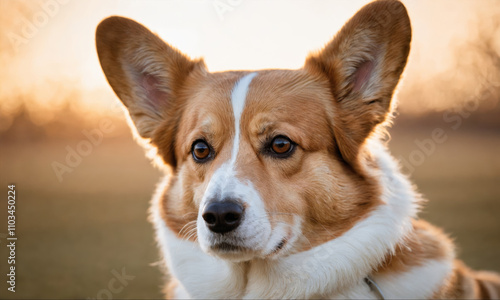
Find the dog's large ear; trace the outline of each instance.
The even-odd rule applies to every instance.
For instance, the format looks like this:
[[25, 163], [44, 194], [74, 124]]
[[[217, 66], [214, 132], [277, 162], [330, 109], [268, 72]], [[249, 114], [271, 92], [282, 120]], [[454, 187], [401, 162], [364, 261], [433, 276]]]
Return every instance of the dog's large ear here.
[[398, 1], [383, 0], [370, 3], [357, 12], [326, 47], [318, 53], [310, 55], [306, 61], [305, 68], [313, 72], [318, 72], [328, 77], [337, 108], [334, 123], [334, 133], [341, 153], [344, 159], [350, 163], [355, 163], [361, 145], [379, 123], [383, 122], [390, 111], [392, 96], [406, 63], [410, 48], [411, 34], [411, 26], [405, 7]]
[[164, 42], [157, 36], [140, 24], [132, 20], [121, 17], [109, 17], [101, 22], [97, 28], [96, 35], [96, 44], [100, 63], [108, 81], [116, 94], [127, 108], [139, 135], [144, 138], [154, 139], [160, 124], [162, 124], [162, 156], [167, 164], [175, 166], [174, 149], [173, 145], [175, 136], [175, 131], [182, 106], [179, 100], [179, 91], [187, 77], [195, 68], [204, 69], [203, 60], [193, 61]]

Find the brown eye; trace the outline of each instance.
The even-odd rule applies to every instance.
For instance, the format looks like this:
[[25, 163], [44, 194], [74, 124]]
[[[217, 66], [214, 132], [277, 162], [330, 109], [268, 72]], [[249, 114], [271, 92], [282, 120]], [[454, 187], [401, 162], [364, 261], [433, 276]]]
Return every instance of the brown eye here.
[[293, 144], [290, 139], [287, 138], [282, 136], [277, 136], [279, 137], [274, 138], [271, 144], [271, 148], [274, 153], [281, 156], [285, 156], [288, 154], [290, 154], [293, 149]]
[[191, 150], [194, 159], [198, 162], [204, 162], [210, 158], [210, 156], [211, 150], [209, 146], [206, 142], [202, 140], [199, 140], [194, 142], [192, 148], [192, 152]]

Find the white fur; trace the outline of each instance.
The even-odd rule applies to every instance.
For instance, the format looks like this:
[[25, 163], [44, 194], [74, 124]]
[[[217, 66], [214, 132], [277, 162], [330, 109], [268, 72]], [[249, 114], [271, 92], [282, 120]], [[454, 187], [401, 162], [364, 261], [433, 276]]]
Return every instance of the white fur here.
[[[246, 260], [260, 253], [265, 246], [265, 242], [269, 239], [271, 232], [271, 225], [266, 216], [266, 212], [264, 204], [259, 194], [250, 181], [244, 182], [237, 178], [235, 171], [230, 164], [224, 163], [213, 175], [205, 192], [201, 202], [198, 214], [197, 227], [198, 240], [202, 249], [208, 253], [219, 255], [222, 253], [213, 252], [210, 247], [219, 242], [226, 242], [254, 250], [243, 253], [239, 253], [237, 257], [232, 257], [230, 253], [225, 253], [225, 258], [236, 260]], [[238, 199], [247, 205], [242, 222], [236, 229], [223, 235], [215, 234], [209, 230], [201, 216], [206, 204], [214, 198], [218, 201], [228, 198]]]
[[241, 292], [245, 286], [243, 269], [237, 264], [210, 256], [203, 252], [197, 244], [192, 242], [179, 239], [173, 232], [166, 227], [162, 220], [155, 221], [158, 235], [163, 247], [165, 259], [168, 269], [173, 276], [180, 282], [186, 293], [177, 294], [176, 297], [184, 297], [188, 295], [194, 298], [214, 299], [229, 298], [237, 298], [241, 297]]
[[431, 297], [438, 289], [453, 269], [452, 260], [445, 259], [447, 260], [430, 260], [426, 262], [421, 266], [415, 267], [404, 273], [394, 273], [382, 276], [375, 277], [375, 279], [384, 292], [384, 296], [389, 299], [426, 299]]
[[[452, 270], [452, 259], [445, 259], [443, 260], [428, 260], [423, 265], [414, 267], [405, 272], [377, 275], [372, 278], [378, 285], [385, 299], [430, 299], [446, 279]], [[335, 296], [336, 299], [375, 299], [377, 294], [370, 290], [367, 284], [363, 282], [358, 282], [358, 284], [347, 290]]]
[[[416, 216], [418, 199], [408, 181], [399, 171], [397, 165], [384, 147], [377, 142], [371, 142], [369, 146], [381, 170], [380, 174], [375, 174], [382, 189], [382, 199], [385, 203], [343, 235], [335, 239], [307, 251], [273, 259], [262, 257], [253, 259], [247, 263], [233, 262], [208, 255], [200, 248], [200, 244], [181, 240], [165, 226], [158, 213], [155, 219], [157, 234], [164, 252], [168, 268], [192, 297], [247, 298], [300, 298], [323, 297], [327, 298], [374, 297], [363, 280], [402, 239], [411, 227], [411, 218]], [[424, 266], [412, 269], [399, 277], [375, 277], [377, 282], [388, 297], [401, 297], [401, 293], [419, 291], [416, 295], [429, 295], [440, 282], [449, 269], [451, 260], [440, 262], [428, 262]], [[278, 241], [272, 233], [268, 240]], [[283, 227], [275, 230], [283, 233]], [[426, 277], [417, 282], [420, 276]], [[398, 294], [398, 289], [404, 291]]]

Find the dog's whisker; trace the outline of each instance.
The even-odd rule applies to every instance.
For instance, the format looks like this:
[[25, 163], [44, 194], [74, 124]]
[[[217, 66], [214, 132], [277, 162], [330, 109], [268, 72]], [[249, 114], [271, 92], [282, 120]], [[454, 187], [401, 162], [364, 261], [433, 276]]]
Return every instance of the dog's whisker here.
[[182, 232], [185, 230], [189, 229], [190, 226], [195, 225], [196, 227], [196, 220], [192, 220], [194, 221], [191, 221], [185, 224], [178, 233], [178, 235], [182, 235]]
[[195, 227], [185, 232], [186, 233], [182, 236], [181, 237], [182, 239], [189, 240], [189, 236], [190, 236], [197, 233], [197, 228]]

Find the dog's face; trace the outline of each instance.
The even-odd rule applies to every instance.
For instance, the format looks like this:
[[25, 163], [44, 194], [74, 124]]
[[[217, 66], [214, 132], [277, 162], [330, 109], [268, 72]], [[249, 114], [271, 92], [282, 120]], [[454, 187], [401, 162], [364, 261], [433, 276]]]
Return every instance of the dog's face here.
[[[171, 191], [165, 201], [167, 215], [175, 211], [176, 216], [186, 216], [187, 220], [179, 220], [174, 231], [179, 232], [187, 222], [196, 220], [198, 242], [205, 251], [233, 259], [248, 259], [255, 256], [269, 257], [310, 246], [340, 233], [372, 207], [371, 200], [360, 196], [369, 193], [358, 177], [345, 164], [335, 145], [335, 139], [331, 129], [335, 108], [331, 105], [332, 99], [326, 80], [305, 71], [280, 71], [275, 70], [251, 73], [209, 74], [192, 80], [193, 86], [186, 90], [188, 100], [176, 136], [175, 155], [178, 164]], [[166, 218], [173, 221], [172, 215]]]
[[101, 64], [111, 86], [127, 108], [139, 135], [150, 140], [165, 164], [171, 166], [172, 173], [169, 185], [161, 203], [161, 213], [166, 225], [181, 238], [198, 243], [205, 252], [230, 260], [242, 261], [254, 258], [271, 258], [305, 250], [340, 236], [381, 203], [375, 180], [363, 166], [370, 163], [370, 157], [363, 144], [379, 124], [383, 122], [390, 110], [391, 98], [407, 59], [411, 34], [409, 22], [404, 6], [395, 1], [377, 1], [361, 9], [322, 51], [310, 56], [302, 69], [209, 73], [201, 60], [192, 61], [165, 43], [142, 26], [126, 18], [112, 17], [102, 22], [97, 31], [97, 46]]

